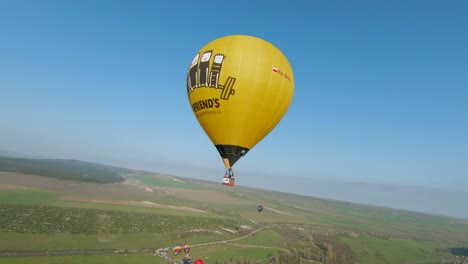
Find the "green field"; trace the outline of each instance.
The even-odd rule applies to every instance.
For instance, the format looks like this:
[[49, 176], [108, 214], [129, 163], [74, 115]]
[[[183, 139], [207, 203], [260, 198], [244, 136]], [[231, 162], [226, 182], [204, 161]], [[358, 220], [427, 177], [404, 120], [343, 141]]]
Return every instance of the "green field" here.
[[[62, 177], [43, 177], [24, 174], [24, 169], [16, 172], [0, 172], [0, 263], [165, 263], [162, 257], [153, 255], [156, 249], [163, 249], [170, 255], [170, 247], [177, 244], [192, 244], [191, 254], [196, 258], [203, 258], [208, 263], [334, 263], [439, 263], [444, 260], [448, 263], [456, 258], [447, 251], [454, 247], [468, 247], [468, 221], [424, 214], [320, 199], [243, 187], [226, 188], [207, 182], [166, 175], [126, 171], [119, 174], [125, 181], [103, 184], [99, 180], [93, 183], [88, 181], [71, 181]], [[92, 255], [86, 255], [91, 250], [128, 250], [129, 254], [103, 252]], [[37, 255], [11, 257], [1, 256], [2, 252]], [[46, 252], [56, 252], [66, 255], [54, 256], [43, 256]], [[263, 204], [264, 210], [259, 214], [256, 209], [257, 204]], [[183, 254], [173, 257], [180, 260]], [[101, 164], [103, 170], [110, 170]]]
[[85, 256], [52, 256], [30, 257], [5, 257], [0, 260], [10, 264], [22, 264], [26, 263], [45, 264], [70, 264], [74, 263], [93, 264], [132, 264], [136, 263], [141, 264], [153, 264], [166, 263], [161, 258], [157, 258], [152, 255], [148, 253], [140, 253], [136, 254], [108, 254]]
[[[361, 262], [366, 263], [381, 263], [385, 261], [389, 263], [415, 262], [422, 261], [435, 261], [432, 263], [440, 263], [441, 256], [440, 252], [436, 252], [436, 249], [444, 246], [444, 244], [431, 242], [406, 239], [386, 239], [367, 236], [362, 236], [357, 238], [347, 238], [343, 240], [353, 248], [358, 255]], [[445, 257], [449, 258], [451, 256], [447, 255]]]
[[32, 159], [20, 158], [0, 157], [0, 171], [11, 172], [15, 172], [42, 176], [54, 178], [74, 180], [88, 182], [107, 183], [118, 182], [123, 180], [119, 173], [124, 173], [130, 170], [120, 168], [73, 160], [49, 159]]
[[0, 232], [1, 239], [0, 242], [0, 248], [3, 250], [13, 251], [17, 250], [22, 251], [35, 251], [58, 250], [88, 250], [121, 248], [125, 249], [150, 248], [165, 247], [167, 242], [175, 240], [170, 234], [159, 233], [151, 233], [147, 232], [143, 233], [117, 234], [107, 234], [105, 233], [88, 235], [82, 234], [59, 233], [55, 234], [32, 234], [22, 233]]
[[8, 190], [0, 192], [0, 201], [3, 203], [26, 204], [47, 205], [52, 204], [59, 199], [59, 193], [47, 191], [37, 190]]
[[170, 179], [159, 178], [151, 175], [134, 175], [133, 178], [151, 186], [161, 187], [165, 187], [182, 188], [198, 190], [202, 190], [207, 189], [202, 186], [197, 184], [195, 184], [188, 182], [181, 182]]

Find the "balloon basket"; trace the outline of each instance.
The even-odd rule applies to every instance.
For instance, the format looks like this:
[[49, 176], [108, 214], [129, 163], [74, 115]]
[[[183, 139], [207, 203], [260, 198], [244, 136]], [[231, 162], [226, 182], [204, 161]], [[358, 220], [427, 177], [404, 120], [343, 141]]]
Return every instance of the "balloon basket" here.
[[230, 186], [234, 186], [235, 184], [235, 179], [233, 178], [223, 178], [222, 184], [225, 185]]

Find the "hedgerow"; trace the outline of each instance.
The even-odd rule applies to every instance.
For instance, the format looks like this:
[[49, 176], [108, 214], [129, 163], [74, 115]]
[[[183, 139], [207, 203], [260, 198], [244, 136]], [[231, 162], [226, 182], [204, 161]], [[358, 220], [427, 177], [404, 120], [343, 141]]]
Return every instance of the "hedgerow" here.
[[151, 214], [92, 209], [68, 208], [48, 206], [0, 204], [0, 232], [9, 232], [35, 234], [48, 234], [68, 232], [74, 234], [95, 234], [102, 232], [113, 234], [127, 233], [150, 232], [165, 233], [186, 231], [194, 229], [204, 229], [217, 228], [225, 226], [234, 226], [239, 224], [231, 220], [197, 217], [189, 217]]

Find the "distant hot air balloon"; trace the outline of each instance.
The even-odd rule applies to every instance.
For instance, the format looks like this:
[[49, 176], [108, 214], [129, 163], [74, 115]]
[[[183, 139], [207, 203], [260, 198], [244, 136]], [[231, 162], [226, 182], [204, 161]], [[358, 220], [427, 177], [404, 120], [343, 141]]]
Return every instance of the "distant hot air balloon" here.
[[176, 255], [180, 253], [181, 253], [182, 249], [182, 247], [178, 245], [177, 245], [172, 248], [174, 256], [175, 255]]
[[258, 205], [257, 208], [257, 209], [259, 213], [262, 212], [263, 208], [263, 206], [262, 205]]
[[292, 100], [294, 92], [294, 81], [292, 69], [288, 61], [281, 51], [270, 43], [257, 37], [242, 35], [230, 35], [213, 40], [200, 49], [193, 59], [187, 74], [187, 88], [188, 98], [192, 109], [198, 121], [219, 152], [226, 168], [226, 174], [223, 180], [223, 185], [234, 185], [233, 165], [267, 135], [280, 121], [287, 111]]
[[190, 251], [191, 247], [189, 244], [185, 244], [183, 249], [185, 253], [188, 253]]

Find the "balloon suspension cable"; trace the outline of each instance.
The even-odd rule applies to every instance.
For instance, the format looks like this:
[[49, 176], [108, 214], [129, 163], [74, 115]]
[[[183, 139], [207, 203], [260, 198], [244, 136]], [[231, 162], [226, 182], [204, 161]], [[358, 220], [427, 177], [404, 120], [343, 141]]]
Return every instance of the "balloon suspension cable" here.
[[234, 176], [234, 171], [233, 173], [232, 168], [230, 168], [227, 170], [226, 171], [224, 178], [233, 178]]

